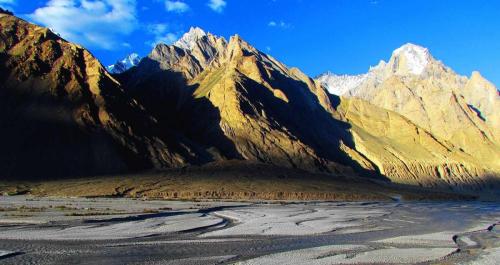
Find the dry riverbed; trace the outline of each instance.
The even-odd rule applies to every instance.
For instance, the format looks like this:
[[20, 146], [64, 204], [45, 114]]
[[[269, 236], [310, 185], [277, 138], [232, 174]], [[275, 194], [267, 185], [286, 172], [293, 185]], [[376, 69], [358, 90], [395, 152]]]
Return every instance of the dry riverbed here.
[[313, 202], [277, 203], [158, 201], [118, 198], [42, 198], [26, 196], [2, 196], [0, 200], [0, 264], [416, 264], [495, 264], [499, 257], [500, 235], [497, 224], [500, 220], [500, 207], [494, 203], [466, 202], [431, 202], [427, 203], [381, 202]]

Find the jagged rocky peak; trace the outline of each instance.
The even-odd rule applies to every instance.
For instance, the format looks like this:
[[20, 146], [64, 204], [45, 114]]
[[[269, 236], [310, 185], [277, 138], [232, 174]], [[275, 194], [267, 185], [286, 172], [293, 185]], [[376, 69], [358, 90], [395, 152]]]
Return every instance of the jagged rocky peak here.
[[243, 51], [251, 52], [255, 52], [257, 50], [254, 48], [240, 37], [237, 33], [236, 35], [230, 37], [229, 43], [227, 47], [227, 53], [229, 57], [230, 58], [235, 56], [239, 56], [243, 55]]
[[191, 27], [189, 31], [184, 34], [180, 39], [173, 43], [173, 45], [183, 49], [189, 50], [193, 50], [200, 45], [203, 46], [201, 43], [208, 44], [212, 46], [217, 46], [221, 44], [225, 46], [226, 40], [222, 37], [216, 36], [198, 27]]
[[184, 34], [181, 38], [174, 43], [172, 44], [174, 45], [181, 48], [189, 50], [193, 49], [197, 42], [208, 34], [202, 29], [198, 27], [191, 27], [189, 31]]
[[481, 87], [486, 89], [491, 90], [498, 93], [498, 91], [495, 85], [483, 77], [479, 71], [473, 71], [470, 78], [469, 79], [469, 83], [473, 85]]
[[121, 60], [116, 62], [116, 63], [107, 67], [108, 72], [112, 73], [113, 74], [119, 74], [124, 72], [133, 67], [138, 65], [141, 60], [141, 57], [136, 53], [132, 53], [127, 56]]
[[[182, 68], [175, 64], [184, 64], [180, 61], [192, 62], [203, 69], [207, 68], [211, 64], [218, 59], [223, 56], [227, 43], [225, 39], [206, 32], [202, 29], [198, 27], [191, 27], [189, 31], [184, 34], [179, 40], [170, 45], [161, 43], [156, 46], [148, 57], [150, 59], [159, 63], [162, 69], [178, 69]], [[186, 72], [183, 69], [182, 72]]]

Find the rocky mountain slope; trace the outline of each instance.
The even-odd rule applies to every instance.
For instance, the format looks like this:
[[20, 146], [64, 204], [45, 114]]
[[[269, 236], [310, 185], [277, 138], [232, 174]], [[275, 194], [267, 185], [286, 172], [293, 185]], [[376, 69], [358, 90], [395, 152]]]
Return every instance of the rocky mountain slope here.
[[[328, 94], [322, 86], [325, 80], [314, 81], [296, 69], [288, 67], [254, 48], [238, 36], [234, 36], [228, 41], [194, 27], [173, 45], [158, 45], [146, 59], [134, 70], [121, 77], [129, 92], [141, 102], [161, 122], [181, 131], [205, 150], [208, 161], [231, 158], [258, 161], [284, 166], [331, 172], [353, 173], [372, 176], [381, 175], [395, 182], [425, 186], [450, 186], [460, 189], [484, 187], [497, 180], [499, 169], [493, 158], [499, 155], [495, 145], [480, 147], [481, 155], [465, 151], [464, 146], [473, 147], [458, 139], [444, 137], [425, 124], [421, 124], [393, 108], [371, 104], [363, 100], [340, 98]], [[437, 70], [451, 71], [438, 62], [430, 61], [432, 57], [427, 51], [415, 46], [406, 46], [395, 52], [396, 56], [388, 64], [402, 67], [380, 65], [372, 69], [369, 74], [352, 77], [341, 77], [348, 89], [334, 81], [339, 88], [349, 93], [367, 82], [376, 82], [389, 75], [403, 76], [438, 75]], [[444, 127], [461, 130], [462, 123], [455, 121], [441, 121]], [[481, 101], [484, 109], [492, 108], [487, 101]], [[168, 76], [170, 82], [159, 87], [162, 80]], [[428, 113], [420, 113], [419, 119], [427, 119]], [[483, 163], [482, 159], [487, 157], [489, 162]], [[487, 124], [482, 129], [487, 132]]]
[[[284, 172], [283, 167], [324, 173], [332, 177], [342, 175], [359, 176], [415, 185], [469, 190], [488, 187], [498, 182], [499, 166], [492, 159], [498, 155], [494, 127], [497, 107], [487, 99], [465, 101], [466, 93], [454, 97], [458, 92], [436, 93], [434, 97], [456, 102], [454, 116], [442, 114], [437, 121], [426, 116], [431, 112], [421, 112], [414, 117], [410, 115], [411, 102], [398, 109], [395, 100], [387, 93], [387, 106], [355, 97], [345, 98], [329, 94], [320, 81], [313, 80], [295, 68], [290, 68], [252, 46], [237, 35], [227, 40], [194, 27], [173, 45], [160, 44], [135, 67], [112, 77], [86, 49], [67, 42], [49, 30], [30, 24], [11, 15], [0, 14], [0, 123], [4, 129], [1, 134], [0, 171], [5, 177], [18, 179], [33, 178], [43, 179], [129, 172], [133, 170], [177, 168], [238, 160], [247, 162], [251, 165], [269, 164]], [[452, 72], [436, 63], [415, 59], [422, 67], [404, 66], [408, 56], [403, 49], [389, 64], [400, 65], [402, 69], [382, 66], [373, 70], [375, 78], [368, 74], [348, 93], [371, 82], [382, 82], [380, 76], [435, 76], [428, 81], [440, 88], [445, 84], [438, 77], [452, 78]], [[489, 83], [476, 75], [470, 80], [454, 79], [472, 94]], [[474, 145], [470, 142], [479, 134], [486, 143]], [[434, 125], [442, 121], [443, 134], [436, 133]], [[405, 85], [406, 94], [417, 93]], [[403, 82], [417, 82], [405, 77]], [[464, 124], [465, 132], [459, 133]], [[470, 123], [462, 122], [466, 117]]]
[[[430, 133], [442, 142], [447, 142], [464, 155], [477, 164], [486, 169], [489, 173], [474, 174], [466, 170], [470, 175], [496, 175], [500, 166], [500, 129], [498, 125], [500, 118], [500, 98], [498, 90], [478, 73], [474, 72], [470, 78], [458, 75], [432, 56], [427, 49], [413, 44], [407, 44], [395, 50], [387, 63], [382, 61], [366, 74], [350, 77], [357, 80], [355, 84], [340, 81], [346, 77], [340, 78], [334, 75], [326, 74], [317, 79], [327, 87], [331, 87], [330, 92], [335, 93], [343, 97], [361, 99], [377, 106], [400, 114], [412, 122]], [[456, 159], [452, 164], [460, 165], [447, 170], [453, 175], [463, 175], [463, 169], [459, 169], [464, 165], [464, 159]]]
[[163, 132], [158, 135], [156, 121], [149, 115], [132, 99], [126, 96], [118, 83], [88, 51], [81, 47], [67, 42], [46, 28], [39, 27], [7, 14], [0, 14], [0, 122], [2, 130], [0, 140], [0, 170], [2, 178], [21, 179], [44, 179], [112, 173], [155, 167], [184, 165], [186, 158], [170, 149], [169, 145], [179, 147], [180, 152], [185, 150], [180, 141]]
[[147, 58], [143, 59], [137, 68], [120, 76], [128, 92], [135, 97], [166, 127], [172, 127], [182, 132], [191, 140], [199, 145], [201, 152], [207, 160], [241, 159], [271, 163], [276, 165], [334, 172], [351, 172], [351, 167], [358, 167], [358, 163], [340, 149], [349, 147], [342, 142], [348, 141], [349, 136], [345, 124], [332, 118], [322, 104], [333, 111], [326, 93], [317, 83], [296, 69], [289, 69], [273, 58], [259, 51], [237, 36], [233, 36], [229, 41], [194, 28], [173, 45], [159, 44]]

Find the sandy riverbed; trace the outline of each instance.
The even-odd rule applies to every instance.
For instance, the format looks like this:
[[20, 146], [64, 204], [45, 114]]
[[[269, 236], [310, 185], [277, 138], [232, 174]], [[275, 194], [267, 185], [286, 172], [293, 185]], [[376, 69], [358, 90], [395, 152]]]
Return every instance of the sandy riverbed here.
[[471, 202], [463, 203], [355, 203], [301, 202], [282, 204], [230, 202], [202, 202], [154, 201], [114, 198], [39, 198], [22, 196], [0, 197], [0, 262], [7, 264], [24, 264], [28, 263], [45, 264], [353, 264], [382, 263], [403, 264], [444, 262], [467, 264], [489, 264], [497, 258], [500, 245], [500, 234], [494, 225], [500, 220], [500, 207], [495, 204]]

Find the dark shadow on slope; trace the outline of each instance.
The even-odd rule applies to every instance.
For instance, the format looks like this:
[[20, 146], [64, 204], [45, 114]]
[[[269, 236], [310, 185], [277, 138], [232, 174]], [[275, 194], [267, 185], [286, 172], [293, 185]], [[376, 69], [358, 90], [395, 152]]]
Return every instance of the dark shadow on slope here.
[[[158, 62], [145, 57], [139, 67], [118, 76], [125, 86], [128, 93], [135, 98], [151, 113], [159, 120], [162, 127], [174, 128], [185, 135], [194, 143], [199, 143], [200, 147], [197, 151], [201, 158], [199, 164], [214, 160], [218, 156], [228, 159], [242, 159], [233, 142], [226, 137], [220, 127], [221, 116], [218, 109], [213, 106], [209, 100], [203, 97], [198, 99], [193, 99], [193, 93], [198, 87], [189, 86], [181, 73], [170, 70], [161, 70]], [[274, 129], [281, 130], [279, 127], [287, 128], [291, 134], [305, 144], [311, 147], [318, 156], [326, 160], [337, 162], [352, 167], [363, 176], [387, 179], [375, 171], [367, 171], [346, 155], [340, 148], [340, 139], [349, 147], [354, 147], [353, 139], [349, 131], [350, 124], [335, 119], [320, 104], [316, 96], [312, 93], [304, 82], [293, 79], [273, 70], [269, 79], [272, 87], [281, 89], [288, 98], [288, 103], [276, 98], [270, 90], [243, 75], [242, 91], [246, 91], [248, 99], [241, 107], [250, 116], [253, 108], [245, 105], [249, 102], [255, 107], [263, 106], [259, 111], [264, 110]], [[324, 171], [329, 171], [321, 161], [317, 161], [317, 167]], [[261, 64], [257, 63], [264, 77], [266, 75]], [[333, 98], [331, 104], [338, 105], [340, 101]], [[217, 153], [205, 151], [215, 149]], [[258, 116], [262, 113], [253, 113]]]
[[332, 106], [335, 110], [337, 110], [339, 105], [341, 104], [341, 100], [339, 96], [331, 94], [327, 92], [327, 94], [325, 95], [327, 95], [330, 102]]
[[[144, 69], [136, 68], [117, 76], [125, 86], [126, 92], [132, 97], [138, 100], [141, 105], [158, 120], [162, 130], [173, 129], [184, 135], [186, 140], [193, 146], [198, 158], [193, 164], [203, 164], [220, 158], [229, 159], [242, 159], [235, 146], [225, 135], [220, 126], [221, 118], [219, 110], [206, 98], [194, 98], [193, 94], [197, 86], [189, 86], [182, 73], [169, 70], [162, 70], [158, 62], [145, 57], [140, 64]], [[148, 73], [143, 71], [149, 69]]]
[[[0, 53], [0, 143], [2, 149], [0, 153], [0, 179], [39, 180], [84, 177], [106, 174], [117, 174], [167, 166], [174, 161], [168, 161], [169, 156], [179, 154], [188, 162], [193, 159], [188, 149], [188, 144], [184, 144], [181, 137], [173, 130], [162, 130], [161, 134], [155, 121], [126, 95], [116, 83], [107, 78], [102, 78], [99, 86], [104, 100], [98, 103], [85, 80], [87, 79], [83, 51], [79, 50], [75, 57], [75, 63], [72, 67], [79, 69], [76, 74], [69, 69], [63, 68], [57, 69], [54, 82], [31, 82], [27, 85], [9, 80], [9, 73], [19, 71], [18, 66], [41, 71], [32, 70], [29, 75], [20, 77], [31, 80], [49, 80], [53, 77], [46, 74], [52, 71], [50, 67], [40, 67], [45, 62], [37, 61], [32, 65], [20, 66], [16, 61], [8, 63], [11, 57], [4, 53]], [[99, 118], [101, 114], [96, 104], [103, 104], [113, 122], [111, 125], [101, 123]], [[64, 88], [68, 82], [73, 82], [74, 88], [70, 93]]]
[[475, 112], [478, 117], [479, 118], [483, 121], [486, 122], [486, 120], [479, 109], [478, 109], [474, 106], [470, 104], [466, 105], [474, 112]]
[[[303, 82], [285, 76], [277, 71], [272, 71], [270, 81], [271, 87], [280, 88], [287, 97], [288, 103], [275, 97], [273, 93], [266, 87], [248, 78], [243, 78], [242, 86], [246, 88], [241, 90], [247, 92], [248, 102], [252, 102], [253, 107], [263, 106], [267, 118], [279, 125], [288, 129], [292, 135], [296, 137], [302, 142], [312, 148], [319, 157], [346, 165], [350, 166], [362, 176], [367, 177], [389, 180], [378, 172], [364, 169], [355, 161], [350, 158], [340, 148], [341, 140], [348, 146], [354, 149], [354, 144], [352, 136], [349, 131], [350, 125], [347, 123], [336, 119], [320, 105], [318, 98], [310, 91], [308, 86]], [[249, 106], [242, 106], [242, 109], [250, 115], [259, 115], [259, 113], [253, 113], [253, 108]], [[322, 170], [327, 170], [324, 166]], [[273, 128], [279, 130], [279, 127]], [[321, 164], [317, 165], [321, 168]]]
[[[119, 151], [115, 149], [112, 138], [104, 131], [97, 128], [84, 129], [77, 125], [72, 118], [72, 103], [65, 101], [57, 100], [53, 98], [40, 96], [36, 97], [11, 93], [6, 88], [0, 87], [0, 125], [2, 129], [0, 133], [0, 145], [2, 149], [0, 153], [0, 179], [16, 179], [43, 180], [123, 172], [128, 168], [120, 158]], [[136, 164], [141, 164], [137, 169], [144, 168], [144, 161], [139, 162], [136, 158]]]

